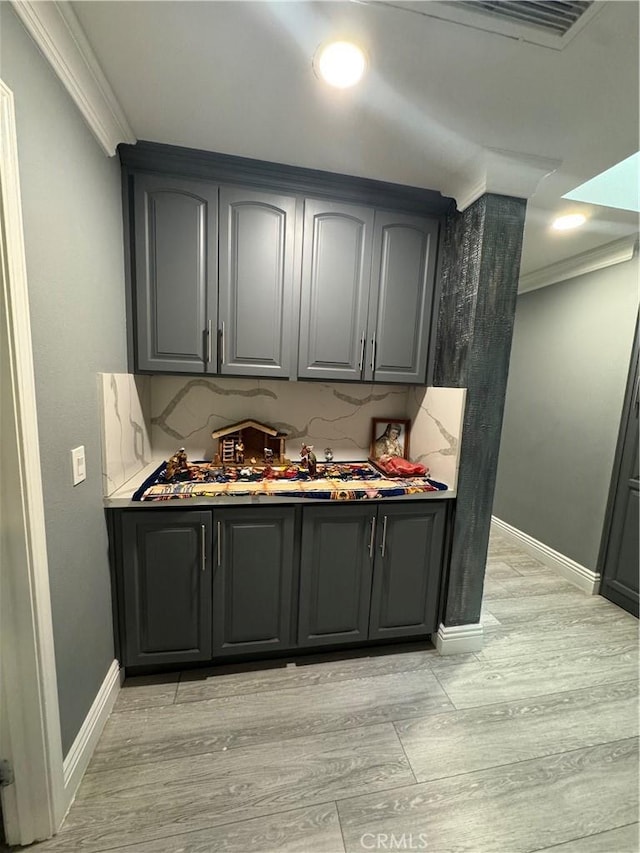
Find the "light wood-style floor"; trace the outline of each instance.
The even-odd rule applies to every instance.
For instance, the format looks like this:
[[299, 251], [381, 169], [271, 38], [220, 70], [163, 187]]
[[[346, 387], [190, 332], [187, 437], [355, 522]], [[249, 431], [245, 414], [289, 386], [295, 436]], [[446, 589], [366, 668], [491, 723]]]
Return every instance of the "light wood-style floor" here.
[[146, 853], [274, 853], [361, 853], [368, 850], [425, 850], [429, 853], [547, 851], [558, 853], [620, 853], [638, 850], [638, 621], [603, 598], [583, 593], [498, 536], [491, 541], [485, 589], [485, 645], [482, 653], [442, 658], [427, 644], [388, 648], [375, 654], [328, 655], [286, 664], [187, 672], [126, 682], [63, 828], [55, 839], [31, 848], [35, 851]]

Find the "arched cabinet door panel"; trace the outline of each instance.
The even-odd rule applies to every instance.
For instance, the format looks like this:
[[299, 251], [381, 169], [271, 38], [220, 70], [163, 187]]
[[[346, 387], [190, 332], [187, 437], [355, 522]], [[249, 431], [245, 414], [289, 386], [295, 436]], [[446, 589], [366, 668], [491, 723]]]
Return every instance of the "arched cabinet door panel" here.
[[298, 375], [302, 378], [360, 380], [363, 376], [371, 265], [371, 253], [374, 211], [365, 207], [309, 199], [305, 200]]
[[243, 507], [214, 510], [213, 587], [213, 649], [215, 657], [283, 649], [292, 646], [291, 626], [294, 567], [294, 509], [286, 507], [259, 507], [255, 509]]
[[443, 563], [446, 510], [445, 502], [426, 501], [417, 505], [379, 505], [377, 547], [374, 567], [369, 628], [369, 639], [431, 634], [437, 630], [439, 588]]
[[368, 636], [369, 611], [374, 547], [375, 519], [377, 506], [365, 500], [362, 505], [316, 506], [303, 508], [299, 605], [298, 646], [319, 646], [331, 643], [352, 643], [365, 641]]
[[134, 178], [135, 281], [136, 337], [136, 369], [143, 371], [192, 373], [217, 372], [215, 332], [217, 326], [217, 246], [218, 186], [211, 184], [137, 173]]
[[420, 218], [377, 210], [375, 215], [371, 296], [369, 304], [368, 342], [372, 355], [367, 361], [365, 379], [388, 383], [424, 383], [426, 378], [431, 319], [434, 294], [435, 270], [439, 223], [436, 219]]
[[286, 377], [292, 373], [292, 325], [296, 304], [294, 290], [294, 251], [296, 198], [236, 188], [223, 187], [220, 191], [219, 342], [220, 374]]
[[173, 664], [209, 660], [212, 654], [211, 615], [212, 562], [211, 557], [212, 530], [210, 512], [190, 510], [182, 512], [136, 511], [122, 514], [122, 543], [123, 553], [121, 581], [124, 615], [123, 663], [127, 666]]

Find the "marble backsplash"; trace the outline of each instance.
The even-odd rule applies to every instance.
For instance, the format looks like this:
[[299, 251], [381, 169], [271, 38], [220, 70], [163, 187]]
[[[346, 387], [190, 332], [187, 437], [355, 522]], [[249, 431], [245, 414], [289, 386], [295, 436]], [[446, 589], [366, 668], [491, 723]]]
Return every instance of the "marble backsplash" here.
[[371, 441], [372, 418], [411, 419], [410, 458], [428, 465], [433, 477], [455, 489], [465, 396], [465, 389], [281, 381], [223, 377], [133, 376], [122, 374], [101, 374], [104, 408], [103, 466], [105, 494], [110, 494], [153, 460], [169, 458], [180, 446], [185, 448], [190, 459], [211, 459], [217, 450], [211, 432], [245, 419], [253, 419], [287, 433], [286, 453], [291, 460], [298, 460], [302, 443], [313, 445], [319, 460], [323, 460], [325, 447], [331, 447], [336, 461], [368, 458]]
[[109, 373], [98, 375], [100, 396], [102, 401], [102, 462], [103, 494], [109, 495], [118, 489], [152, 461], [151, 438], [148, 420], [150, 405], [151, 377]]
[[155, 450], [170, 454], [179, 446], [184, 446], [190, 458], [212, 458], [216, 450], [211, 432], [245, 419], [253, 419], [287, 433], [286, 451], [288, 458], [297, 460], [303, 443], [313, 445], [320, 461], [325, 447], [332, 447], [335, 460], [366, 459], [369, 453], [371, 438], [371, 417], [405, 418], [407, 387], [265, 380], [219, 377], [210, 379], [157, 376], [152, 379], [151, 410], [152, 443]]
[[410, 453], [412, 461], [421, 462], [429, 468], [434, 479], [447, 483], [452, 488], [456, 488], [459, 465], [459, 453], [466, 396], [466, 389], [442, 387], [413, 387], [408, 388], [407, 399], [407, 417], [411, 420]]
[[156, 376], [152, 379], [151, 402], [151, 425], [153, 450], [166, 457], [183, 445], [191, 458], [211, 458], [216, 451], [210, 432], [245, 419], [254, 419], [288, 433], [287, 456], [297, 460], [302, 443], [312, 444], [320, 461], [325, 447], [331, 447], [336, 460], [365, 459], [369, 456], [372, 418], [411, 419], [410, 458], [428, 465], [433, 477], [455, 487], [457, 479], [459, 449], [466, 393], [466, 389], [370, 385], [219, 378], [214, 379]]

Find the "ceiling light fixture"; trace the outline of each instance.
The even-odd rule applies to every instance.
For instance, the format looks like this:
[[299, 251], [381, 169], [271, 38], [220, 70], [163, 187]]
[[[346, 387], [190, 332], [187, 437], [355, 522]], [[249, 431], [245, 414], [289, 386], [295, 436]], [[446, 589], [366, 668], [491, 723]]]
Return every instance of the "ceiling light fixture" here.
[[330, 85], [339, 88], [348, 88], [359, 82], [367, 68], [367, 60], [363, 50], [353, 43], [344, 41], [338, 41], [321, 46], [316, 53], [313, 62], [314, 69], [318, 75]]
[[582, 214], [576, 213], [561, 216], [555, 219], [552, 224], [552, 228], [555, 230], [562, 231], [574, 229], [582, 225], [586, 222], [586, 216]]

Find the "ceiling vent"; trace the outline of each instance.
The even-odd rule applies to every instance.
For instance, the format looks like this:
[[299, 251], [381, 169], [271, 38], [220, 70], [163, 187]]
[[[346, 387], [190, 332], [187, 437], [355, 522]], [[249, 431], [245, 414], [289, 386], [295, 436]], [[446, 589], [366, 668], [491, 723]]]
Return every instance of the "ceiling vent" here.
[[[536, 0], [532, 2], [525, 0], [431, 0], [427, 2], [417, 2], [413, 0], [382, 0], [382, 4], [396, 9], [446, 21], [548, 48], [562, 50], [603, 8], [605, 0]], [[366, 3], [370, 0], [358, 0]]]
[[499, 0], [499, 2], [486, 2], [482, 0], [459, 0], [459, 5], [464, 6], [492, 17], [533, 27], [562, 36], [566, 34], [578, 20], [593, 4], [592, 0], [584, 0], [584, 2], [564, 2], [560, 0], [545, 0], [545, 2], [525, 2], [525, 0]]

